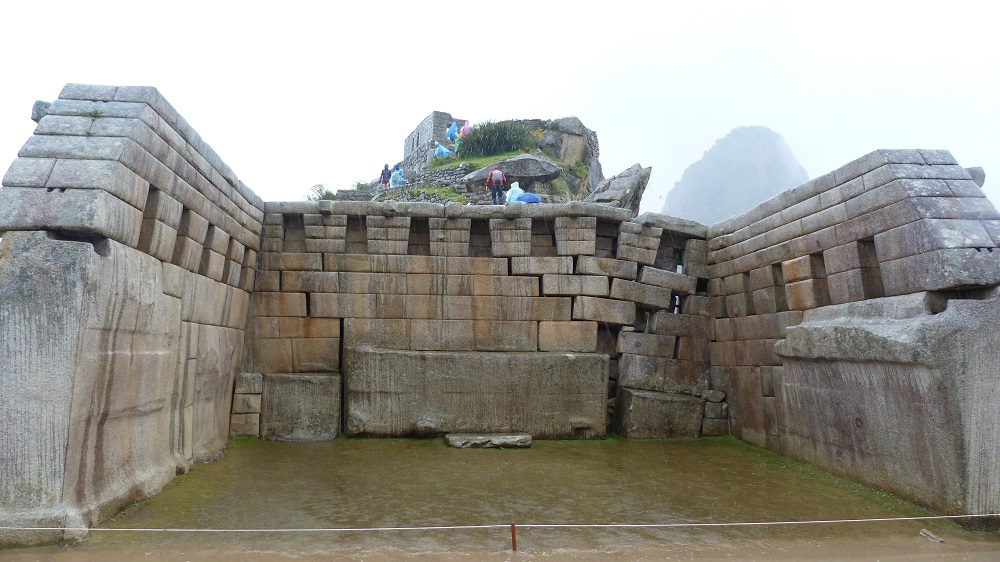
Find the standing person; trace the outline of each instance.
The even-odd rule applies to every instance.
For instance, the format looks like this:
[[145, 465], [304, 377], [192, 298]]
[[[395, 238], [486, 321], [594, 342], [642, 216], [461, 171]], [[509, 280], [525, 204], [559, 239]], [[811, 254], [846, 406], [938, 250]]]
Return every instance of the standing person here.
[[503, 188], [507, 180], [505, 175], [499, 168], [496, 164], [487, 176], [486, 180], [487, 186], [491, 193], [492, 199], [492, 205], [503, 204]]
[[391, 174], [387, 163], [384, 167], [381, 172], [380, 183], [383, 189], [388, 189], [389, 185]]

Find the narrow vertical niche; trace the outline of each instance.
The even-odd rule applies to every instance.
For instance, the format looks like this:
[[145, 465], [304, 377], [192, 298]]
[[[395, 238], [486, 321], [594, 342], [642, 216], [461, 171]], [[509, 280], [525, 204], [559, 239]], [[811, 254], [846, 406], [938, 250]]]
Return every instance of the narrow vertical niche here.
[[683, 272], [682, 259], [682, 254], [683, 240], [678, 240], [668, 231], [664, 231], [660, 238], [657, 254], [653, 266], [655, 268], [667, 271], [681, 273]]
[[430, 255], [430, 244], [429, 221], [427, 217], [412, 217], [410, 220], [410, 226], [407, 251], [408, 255]]
[[756, 315], [755, 304], [753, 297], [753, 290], [749, 272], [744, 272], [742, 275], [743, 290], [746, 303], [746, 308], [747, 316], [752, 316]]
[[530, 255], [534, 257], [545, 257], [557, 255], [554, 232], [554, 221], [538, 218], [533, 218], [531, 225], [531, 242]]
[[615, 258], [617, 249], [617, 239], [619, 232], [619, 227], [618, 223], [598, 221], [596, 235], [596, 250], [595, 257]]
[[348, 215], [345, 238], [345, 253], [350, 254], [368, 254], [368, 236], [365, 216], [353, 215]]
[[884, 296], [884, 289], [880, 267], [875, 248], [874, 239], [858, 240], [859, 261], [861, 266], [861, 275], [863, 295], [865, 299], [879, 298]]
[[283, 214], [283, 220], [284, 230], [282, 248], [284, 252], [305, 252], [304, 235], [304, 219], [302, 214]]
[[482, 219], [472, 219], [470, 228], [469, 257], [491, 257], [492, 253], [491, 238], [488, 220]]
[[784, 281], [782, 268], [780, 262], [779, 264], [770, 265], [772, 278], [773, 279], [775, 303], [777, 312], [783, 312], [788, 311], [788, 308], [786, 296], [784, 288]]
[[818, 306], [827, 305], [831, 303], [824, 258], [822, 253], [810, 254], [810, 265], [812, 278], [815, 280], [814, 285], [815, 296]]

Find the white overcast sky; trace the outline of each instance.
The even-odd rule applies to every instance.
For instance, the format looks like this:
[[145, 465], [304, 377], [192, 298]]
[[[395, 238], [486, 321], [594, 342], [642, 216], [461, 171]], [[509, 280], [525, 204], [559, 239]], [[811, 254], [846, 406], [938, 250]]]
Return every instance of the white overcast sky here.
[[[983, 166], [987, 174], [986, 193], [996, 203], [1000, 198], [1000, 7], [989, 1], [750, 2], [515, 1], [459, 2], [357, 0], [344, 2], [101, 1], [85, 2], [10, 0], [0, 4], [0, 160], [4, 170], [35, 127], [29, 116], [34, 100], [54, 100], [65, 83], [155, 86], [248, 185], [266, 200], [300, 200], [316, 182], [335, 189], [376, 178], [383, 164], [401, 160], [405, 136], [431, 111], [444, 111], [472, 121], [575, 116], [598, 134], [606, 177], [637, 163], [654, 168], [641, 211], [661, 211], [667, 193], [688, 166], [735, 126], [764, 125], [781, 134], [812, 178], [879, 147], [949, 149], [964, 166]], [[504, 87], [492, 86], [495, 71], [505, 76]]]

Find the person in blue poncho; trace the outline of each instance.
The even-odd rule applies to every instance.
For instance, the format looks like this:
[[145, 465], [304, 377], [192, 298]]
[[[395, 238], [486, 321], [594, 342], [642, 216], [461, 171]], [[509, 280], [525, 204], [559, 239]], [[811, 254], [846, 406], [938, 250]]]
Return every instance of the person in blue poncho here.
[[506, 193], [507, 203], [519, 202], [526, 203], [539, 203], [541, 200], [537, 194], [525, 192], [520, 188], [518, 182], [512, 182], [510, 188]]
[[436, 158], [440, 157], [444, 157], [453, 156], [455, 152], [453, 152], [443, 145], [435, 141], [436, 148], [434, 155]]
[[404, 175], [403, 171], [397, 164], [394, 169], [390, 177], [389, 184], [389, 188], [395, 188], [404, 186], [407, 182]]

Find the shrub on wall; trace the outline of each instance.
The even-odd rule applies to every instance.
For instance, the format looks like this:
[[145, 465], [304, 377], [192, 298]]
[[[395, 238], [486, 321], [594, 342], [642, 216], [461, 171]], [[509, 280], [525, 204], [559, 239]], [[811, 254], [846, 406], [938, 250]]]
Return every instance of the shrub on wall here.
[[488, 156], [537, 146], [537, 141], [525, 126], [512, 122], [495, 122], [488, 121], [474, 125], [469, 132], [462, 139], [459, 156], [463, 157]]

